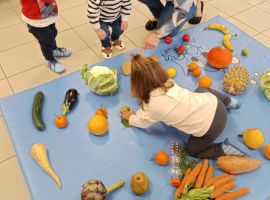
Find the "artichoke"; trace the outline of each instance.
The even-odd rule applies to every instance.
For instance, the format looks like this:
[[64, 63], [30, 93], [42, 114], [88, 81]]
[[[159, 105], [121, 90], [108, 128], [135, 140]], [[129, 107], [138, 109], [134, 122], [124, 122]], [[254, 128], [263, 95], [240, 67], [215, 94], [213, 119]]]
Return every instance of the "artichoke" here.
[[261, 73], [260, 80], [260, 86], [262, 90], [264, 93], [265, 97], [269, 100], [270, 100], [270, 70], [266, 70], [262, 75]]
[[90, 90], [95, 93], [99, 95], [105, 95], [112, 94], [116, 92], [118, 88], [118, 83], [117, 70], [115, 69], [104, 66], [95, 66], [90, 68], [89, 69], [87, 65], [84, 65], [81, 71], [81, 76], [87, 86], [89, 86]]

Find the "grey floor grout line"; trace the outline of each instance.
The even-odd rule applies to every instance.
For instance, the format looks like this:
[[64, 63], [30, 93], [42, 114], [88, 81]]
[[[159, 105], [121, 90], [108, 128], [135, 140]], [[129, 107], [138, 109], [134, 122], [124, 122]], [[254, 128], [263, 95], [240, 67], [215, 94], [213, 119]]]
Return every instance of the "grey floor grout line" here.
[[35, 42], [35, 38], [33, 38], [33, 40], [22, 43], [16, 46], [10, 47], [6, 49], [0, 50], [0, 54], [6, 51], [9, 51], [16, 48], [27, 44], [33, 42]]
[[16, 155], [10, 157], [6, 159], [4, 159], [4, 160], [0, 162], [0, 165], [14, 158], [16, 158]]

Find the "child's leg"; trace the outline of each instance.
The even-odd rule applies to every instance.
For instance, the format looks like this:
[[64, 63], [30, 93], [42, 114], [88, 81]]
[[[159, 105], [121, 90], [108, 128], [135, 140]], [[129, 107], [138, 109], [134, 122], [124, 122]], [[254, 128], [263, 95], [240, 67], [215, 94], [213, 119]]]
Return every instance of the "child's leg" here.
[[41, 28], [35, 27], [28, 25], [29, 32], [33, 34], [38, 41], [40, 45], [41, 49], [43, 55], [47, 61], [56, 61], [56, 60], [53, 54], [53, 49], [56, 48], [56, 43], [54, 34], [50, 28], [49, 27], [45, 27]]
[[121, 35], [124, 32], [121, 29], [121, 23], [122, 21], [120, 17], [112, 23], [109, 25], [113, 28], [112, 29], [111, 39], [113, 47], [117, 49], [117, 50], [121, 50], [125, 48], [125, 44], [119, 39]]
[[27, 24], [29, 31], [29, 32], [33, 34], [38, 41], [40, 45], [42, 53], [46, 60], [46, 65], [53, 71], [57, 73], [61, 73], [65, 71], [65, 67], [60, 63], [56, 60], [54, 55], [53, 50], [56, 46], [55, 35], [55, 33], [48, 27], [39, 28], [31, 26]]
[[[69, 49], [63, 48], [59, 48], [56, 43], [55, 41], [55, 47], [53, 49], [53, 53], [54, 57], [67, 57], [71, 55], [72, 53]], [[52, 32], [54, 36], [55, 39], [58, 33], [58, 31], [55, 25], [55, 23], [54, 23], [50, 25], [49, 28]]]
[[156, 20], [150, 20], [146, 23], [145, 28], [145, 29], [150, 31], [151, 30], [157, 29], [156, 28], [157, 24], [157, 20], [158, 20], [162, 11], [164, 7], [160, 0], [139, 0], [139, 1], [147, 6], [155, 19]]
[[228, 108], [240, 108], [240, 105], [237, 99], [233, 98], [226, 94], [210, 88], [203, 88], [199, 87], [194, 91], [197, 92], [201, 93], [204, 92], [211, 92], [213, 94], [223, 102], [227, 109]]
[[100, 22], [100, 28], [105, 31], [107, 35], [105, 39], [103, 40], [101, 40], [102, 50], [101, 49], [101, 54], [103, 58], [107, 59], [112, 57], [112, 52], [111, 45], [110, 34], [111, 34], [109, 30], [109, 24], [105, 22], [101, 21]]

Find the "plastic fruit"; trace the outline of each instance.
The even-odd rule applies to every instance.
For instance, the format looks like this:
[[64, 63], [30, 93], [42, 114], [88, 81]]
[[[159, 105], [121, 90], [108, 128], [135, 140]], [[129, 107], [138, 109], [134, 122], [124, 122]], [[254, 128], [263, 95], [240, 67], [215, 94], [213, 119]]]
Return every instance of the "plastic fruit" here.
[[238, 36], [235, 34], [236, 35], [229, 34], [227, 34], [223, 36], [223, 43], [226, 48], [231, 51], [235, 50], [234, 49], [234, 47], [230, 40], [231, 40], [231, 38]]
[[107, 118], [108, 118], [108, 113], [106, 108], [101, 105], [100, 108], [99, 107], [96, 111], [96, 115], [101, 115]]
[[205, 76], [201, 76], [199, 79], [198, 84], [200, 87], [204, 87], [207, 88], [211, 87], [212, 83], [212, 79], [208, 76], [204, 75]]
[[124, 75], [129, 76], [131, 73], [131, 63], [129, 62], [124, 62], [122, 65], [122, 71]]
[[207, 28], [209, 29], [213, 29], [221, 31], [223, 34], [229, 34], [230, 32], [228, 28], [222, 24], [216, 23], [213, 23], [209, 24]]
[[198, 68], [198, 65], [194, 62], [190, 62], [188, 66], [188, 70], [190, 71], [194, 71], [193, 70]]
[[190, 36], [188, 34], [184, 34], [182, 38], [184, 42], [189, 42], [190, 40]]
[[249, 52], [249, 49], [245, 48], [246, 49], [242, 49], [241, 54], [244, 56], [248, 56]]
[[252, 149], [256, 149], [261, 147], [263, 145], [264, 141], [264, 137], [262, 133], [259, 129], [255, 128], [250, 128], [248, 129], [244, 132], [242, 133], [243, 137], [243, 140], [246, 146]]
[[165, 42], [168, 44], [172, 43], [172, 37], [171, 36], [168, 36], [165, 38]]
[[211, 67], [219, 69], [223, 69], [227, 67], [231, 64], [233, 57], [231, 52], [227, 49], [221, 46], [218, 46], [213, 48], [208, 52], [207, 57], [207, 59], [208, 63]]
[[150, 58], [156, 62], [160, 62], [160, 61], [157, 55], [152, 55], [148, 58]]
[[68, 121], [65, 115], [58, 115], [54, 121], [54, 122], [56, 126], [56, 127], [60, 128], [64, 128], [68, 125]]
[[193, 76], [196, 77], [200, 76], [201, 72], [202, 71], [198, 68], [197, 68], [193, 70], [192, 73]]
[[185, 46], [184, 45], [180, 45], [177, 50], [177, 54], [179, 55], [183, 54], [185, 50]]
[[270, 160], [270, 144], [267, 144], [264, 148], [264, 154], [266, 158]]
[[145, 173], [141, 172], [137, 172], [133, 174], [130, 181], [130, 185], [133, 192], [137, 195], [141, 195], [147, 192], [149, 188], [149, 179], [147, 175]]
[[162, 150], [157, 152], [156, 151], [155, 158], [155, 162], [159, 165], [164, 166], [168, 164], [169, 162], [169, 156], [166, 151]]
[[172, 78], [176, 76], [176, 69], [171, 67], [172, 68], [168, 68], [166, 71], [170, 79], [171, 78]]
[[88, 128], [89, 132], [93, 134], [98, 136], [101, 135], [105, 134], [107, 132], [108, 128], [108, 122], [107, 118], [102, 115], [95, 115], [89, 120], [88, 124]]

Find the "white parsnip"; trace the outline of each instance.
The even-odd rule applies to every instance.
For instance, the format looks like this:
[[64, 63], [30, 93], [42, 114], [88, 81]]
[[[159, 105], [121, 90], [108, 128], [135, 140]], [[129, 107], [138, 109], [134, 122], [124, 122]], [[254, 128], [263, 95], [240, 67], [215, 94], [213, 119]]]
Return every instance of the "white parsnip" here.
[[50, 176], [51, 176], [56, 183], [59, 187], [60, 188], [62, 188], [62, 184], [60, 179], [53, 170], [50, 164], [47, 154], [47, 152], [45, 144], [41, 143], [37, 143], [33, 145], [31, 149], [31, 154], [32, 156], [42, 169]]

